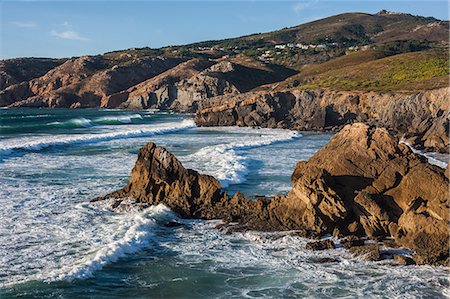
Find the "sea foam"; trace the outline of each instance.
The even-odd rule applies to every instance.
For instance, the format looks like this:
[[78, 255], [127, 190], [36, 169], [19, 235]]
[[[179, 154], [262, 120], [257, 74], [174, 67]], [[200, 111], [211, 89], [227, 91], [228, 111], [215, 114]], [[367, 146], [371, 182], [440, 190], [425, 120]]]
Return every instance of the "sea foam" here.
[[437, 153], [420, 151], [421, 150], [416, 149], [409, 143], [405, 140], [401, 138], [400, 142], [408, 146], [413, 152], [426, 158], [430, 164], [437, 166], [444, 169], [448, 166], [450, 155], [446, 154], [441, 154]]
[[[299, 132], [292, 131], [269, 129], [248, 129], [247, 132], [253, 134], [245, 141], [239, 141], [204, 147], [197, 152], [189, 156], [184, 158], [188, 165], [196, 165], [196, 169], [207, 174], [212, 175], [221, 182], [222, 187], [226, 187], [232, 184], [238, 184], [245, 181], [245, 176], [249, 173], [250, 159], [245, 156], [245, 151], [250, 149], [293, 140], [302, 136]], [[244, 131], [241, 127], [239, 130]]]
[[60, 135], [50, 135], [27, 137], [13, 138], [0, 141], [0, 156], [5, 156], [19, 150], [32, 151], [39, 151], [45, 148], [54, 146], [69, 145], [91, 143], [120, 139], [142, 137], [171, 133], [177, 131], [195, 127], [195, 122], [190, 119], [179, 122], [172, 122], [156, 125], [138, 125], [131, 127], [115, 130], [111, 132], [94, 134], [82, 134]]
[[94, 249], [94, 253], [88, 255], [80, 261], [73, 265], [53, 272], [48, 275], [47, 281], [62, 280], [66, 280], [71, 281], [77, 279], [85, 279], [93, 276], [94, 272], [100, 270], [106, 265], [126, 256], [140, 251], [151, 246], [152, 242], [152, 236], [154, 236], [154, 230], [157, 225], [156, 220], [159, 217], [174, 217], [172, 212], [164, 205], [161, 204], [157, 206], [152, 206], [140, 212], [135, 211], [132, 215], [126, 214], [124, 215], [114, 230], [119, 232], [125, 229], [125, 233], [122, 236], [118, 236], [115, 240], [99, 248]]

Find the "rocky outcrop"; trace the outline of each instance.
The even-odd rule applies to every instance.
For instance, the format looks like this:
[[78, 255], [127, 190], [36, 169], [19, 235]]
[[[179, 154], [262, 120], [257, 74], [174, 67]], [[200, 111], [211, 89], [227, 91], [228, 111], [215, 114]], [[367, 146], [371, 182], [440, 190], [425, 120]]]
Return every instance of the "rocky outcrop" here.
[[28, 81], [34, 78], [40, 77], [52, 69], [65, 62], [66, 59], [37, 58], [36, 58], [18, 58], [16, 59], [0, 60], [0, 90], [3, 90], [12, 85], [22, 83], [20, 82]]
[[222, 192], [220, 183], [214, 177], [202, 174], [190, 169], [185, 169], [175, 157], [165, 149], [149, 142], [140, 150], [137, 161], [132, 171], [130, 180], [125, 187], [104, 197], [122, 199], [130, 197], [138, 201], [154, 205], [163, 203], [175, 212], [184, 217], [208, 219], [226, 219], [230, 221], [250, 219], [249, 215], [258, 210], [258, 204], [248, 201], [243, 195], [238, 193], [231, 200], [227, 194]]
[[246, 92], [260, 85], [280, 81], [297, 72], [280, 66], [265, 64], [249, 59], [245, 60], [239, 59], [213, 61], [206, 59], [195, 58], [181, 64], [176, 67], [126, 90], [110, 96], [102, 103], [102, 107], [134, 109], [145, 109], [149, 108], [160, 109], [167, 109], [184, 112], [195, 112], [197, 108], [197, 103], [208, 98], [224, 95], [234, 96], [242, 92]]
[[[302, 222], [309, 229], [341, 235], [357, 235], [375, 238], [393, 236], [398, 244], [416, 251], [416, 262], [421, 263], [434, 263], [445, 262], [448, 257], [448, 210], [449, 206], [448, 179], [444, 174], [444, 170], [426, 163], [421, 156], [416, 155], [407, 146], [398, 143], [398, 139], [389, 134], [387, 130], [358, 123], [351, 126], [347, 126], [332, 138], [328, 144], [307, 161], [298, 162], [293, 175], [294, 187], [287, 197], [300, 199], [302, 203], [290, 209], [296, 209], [300, 206]], [[282, 215], [291, 214], [288, 209]]]
[[[129, 182], [125, 187], [103, 198], [115, 198], [119, 201], [130, 197], [149, 204], [163, 203], [182, 216], [206, 219], [222, 219], [228, 222], [239, 222], [239, 229], [308, 231], [310, 235], [332, 233], [337, 236], [362, 236], [377, 239], [392, 236], [398, 244], [414, 250], [416, 263], [444, 264], [448, 258], [448, 226], [449, 214], [448, 179], [442, 169], [431, 165], [384, 129], [358, 123], [346, 126], [332, 138], [328, 144], [307, 161], [298, 162], [293, 176], [294, 186], [288, 194], [275, 196], [270, 199], [263, 198], [253, 201], [238, 192], [232, 198], [221, 190], [220, 183], [212, 177], [187, 169], [168, 151], [151, 143], [141, 149]], [[354, 249], [355, 254], [365, 254], [367, 248], [373, 253], [372, 247]], [[360, 246], [365, 244], [355, 237], [348, 240]]]
[[129, 109], [141, 109], [145, 108], [170, 109], [178, 97], [175, 84], [181, 81], [186, 80], [196, 75], [203, 70], [211, 66], [213, 62], [206, 59], [195, 58], [180, 64], [173, 68], [157, 76], [147, 80], [124, 91], [111, 95], [102, 103], [102, 107], [114, 108], [119, 107]]
[[99, 107], [101, 103], [107, 96], [136, 84], [170, 69], [184, 60], [180, 58], [149, 57], [133, 59], [125, 63], [102, 56], [85, 56], [71, 59], [52, 69], [42, 76], [20, 84], [12, 85], [0, 92], [0, 106], [26, 107], [31, 106], [35, 107], [42, 103], [41, 107], [64, 107], [68, 108], [91, 107]]
[[416, 147], [433, 151], [448, 152], [450, 105], [448, 101], [450, 97], [450, 88], [411, 93], [344, 92], [320, 89], [303, 91], [297, 90], [281, 92], [270, 92], [264, 91], [247, 93], [236, 96], [225, 96], [209, 99], [201, 102], [196, 116], [196, 123], [201, 126], [254, 126], [300, 130], [337, 130], [347, 123], [362, 122], [384, 127], [406, 138]]

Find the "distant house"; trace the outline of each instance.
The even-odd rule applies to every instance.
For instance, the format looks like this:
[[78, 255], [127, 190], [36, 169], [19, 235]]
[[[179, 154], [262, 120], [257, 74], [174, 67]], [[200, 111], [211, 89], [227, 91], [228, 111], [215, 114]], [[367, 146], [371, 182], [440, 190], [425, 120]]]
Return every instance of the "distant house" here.
[[313, 44], [305, 45], [307, 44], [297, 43], [295, 46], [298, 48], [305, 50], [310, 49], [326, 49], [328, 46], [324, 44], [319, 44], [317, 45]]
[[301, 43], [297, 43], [296, 46], [298, 48], [306, 50], [309, 48], [308, 45], [305, 45]]

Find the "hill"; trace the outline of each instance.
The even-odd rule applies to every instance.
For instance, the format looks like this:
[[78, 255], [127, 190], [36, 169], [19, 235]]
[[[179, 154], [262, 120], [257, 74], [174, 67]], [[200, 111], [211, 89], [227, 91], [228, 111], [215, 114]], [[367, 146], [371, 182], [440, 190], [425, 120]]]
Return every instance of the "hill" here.
[[402, 90], [431, 89], [448, 85], [447, 77], [449, 22], [407, 14], [381, 11], [375, 14], [355, 13], [341, 14], [293, 27], [266, 33], [249, 35], [241, 37], [154, 49], [149, 48], [131, 49], [110, 52], [100, 55], [58, 59], [23, 58], [0, 61], [0, 106], [21, 107], [102, 107], [178, 109], [184, 111], [196, 110], [196, 102], [215, 96], [240, 94], [255, 89], [304, 89], [320, 87], [339, 89], [383, 90]]

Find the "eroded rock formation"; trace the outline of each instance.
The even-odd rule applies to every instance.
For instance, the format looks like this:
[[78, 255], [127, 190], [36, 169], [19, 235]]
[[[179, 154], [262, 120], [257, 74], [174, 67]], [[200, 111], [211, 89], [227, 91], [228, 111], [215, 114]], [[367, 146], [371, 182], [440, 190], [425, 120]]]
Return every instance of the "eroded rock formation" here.
[[130, 87], [169, 69], [184, 61], [186, 59], [176, 58], [154, 57], [137, 58], [124, 63], [101, 56], [81, 56], [83, 57], [69, 59], [62, 64], [52, 69], [40, 77], [10, 86], [0, 92], [0, 106], [23, 107], [68, 107], [72, 108], [87, 107], [99, 107], [101, 103], [107, 96]]
[[195, 112], [197, 108], [197, 103], [208, 98], [224, 95], [230, 95], [234, 96], [263, 84], [276, 82], [284, 79], [296, 72], [287, 68], [263, 63], [248, 58], [239, 57], [232, 59], [224, 59], [216, 61], [198, 58], [192, 59], [140, 84], [110, 96], [102, 103], [102, 107], [134, 109], [144, 109], [151, 108]]
[[414, 153], [386, 130], [358, 123], [346, 126], [330, 140], [328, 144], [307, 161], [299, 161], [293, 174], [294, 188], [286, 195], [279, 195], [269, 199], [249, 200], [245, 195], [238, 193], [231, 197], [221, 190], [220, 183], [214, 178], [183, 167], [181, 163], [165, 149], [149, 143], [141, 149], [129, 182], [125, 187], [104, 197], [120, 200], [130, 197], [149, 204], [163, 203], [183, 217], [210, 219], [222, 219], [228, 222], [240, 222], [240, 228], [262, 230], [301, 230], [320, 235], [330, 232], [337, 236], [366, 236], [372, 238], [394, 237], [397, 243], [416, 251], [416, 263], [444, 264], [448, 258], [448, 180], [443, 169], [431, 165], [422, 157]]
[[[17, 83], [11, 78], [3, 80], [9, 85], [4, 89], [0, 91], [0, 106], [19, 107], [68, 107], [72, 108], [95, 107], [134, 109], [145, 109], [149, 108], [168, 109], [184, 112], [188, 111], [192, 112], [197, 110], [197, 102], [212, 97], [223, 95], [236, 95], [266, 83], [273, 83], [283, 80], [297, 72], [289, 68], [260, 62], [253, 59], [239, 56], [232, 58], [217, 59], [155, 56], [134, 56], [130, 54], [107, 54], [109, 55], [89, 56], [69, 59], [39, 77], [31, 78], [27, 81]], [[0, 63], [0, 74], [3, 67]]]
[[448, 152], [449, 140], [450, 88], [411, 93], [404, 93], [394, 92], [390, 93], [362, 92], [354, 91], [350, 92], [319, 89], [304, 91], [297, 90], [281, 92], [271, 92], [263, 91], [246, 93], [236, 96], [224, 96], [206, 100], [201, 102], [196, 116], [196, 123], [201, 126], [254, 126], [300, 130], [337, 130], [346, 124], [357, 122], [364, 122], [386, 128], [406, 138], [416, 147], [434, 151]]

